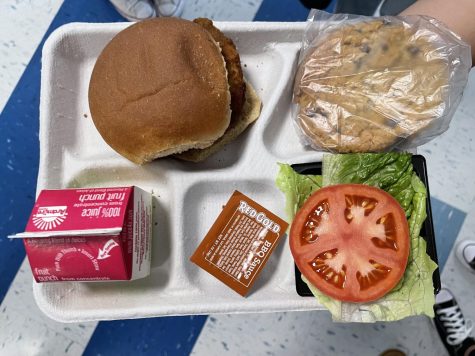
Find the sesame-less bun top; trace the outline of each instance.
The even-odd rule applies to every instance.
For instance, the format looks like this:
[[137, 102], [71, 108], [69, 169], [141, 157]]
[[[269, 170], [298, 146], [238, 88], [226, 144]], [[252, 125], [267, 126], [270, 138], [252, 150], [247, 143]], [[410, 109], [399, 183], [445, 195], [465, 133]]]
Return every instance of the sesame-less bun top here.
[[185, 151], [192, 148], [204, 148], [209, 146], [224, 133], [230, 122], [230, 96], [224, 60], [219, 47], [202, 27], [192, 22], [174, 18], [160, 18], [140, 22], [129, 27], [117, 34], [104, 49], [98, 58], [91, 77], [89, 88], [89, 104], [93, 121], [97, 129], [105, 141], [117, 152], [135, 163], [142, 164], [156, 158]]

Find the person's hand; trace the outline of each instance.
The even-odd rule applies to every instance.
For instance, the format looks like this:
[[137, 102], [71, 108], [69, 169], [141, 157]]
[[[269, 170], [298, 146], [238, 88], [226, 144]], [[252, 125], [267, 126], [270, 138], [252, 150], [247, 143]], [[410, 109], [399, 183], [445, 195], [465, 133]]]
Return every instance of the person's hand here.
[[472, 52], [472, 66], [475, 59], [475, 24], [474, 20], [475, 14], [475, 0], [454, 0], [450, 1], [444, 0], [419, 0], [402, 12], [401, 15], [426, 15], [434, 18], [442, 22], [451, 30], [457, 34], [466, 42], [471, 46]]

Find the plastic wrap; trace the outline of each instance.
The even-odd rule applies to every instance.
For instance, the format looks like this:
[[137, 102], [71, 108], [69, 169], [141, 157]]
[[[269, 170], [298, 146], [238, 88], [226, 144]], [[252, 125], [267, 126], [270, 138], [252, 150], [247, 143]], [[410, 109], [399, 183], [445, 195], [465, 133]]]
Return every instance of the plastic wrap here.
[[447, 129], [466, 85], [471, 64], [471, 48], [456, 35], [435, 19], [423, 16], [389, 17], [374, 18], [341, 14], [330, 14], [312, 9], [304, 35], [294, 87], [294, 110], [293, 117], [304, 142], [315, 149], [333, 152], [372, 152], [398, 149], [405, 150], [424, 144]]

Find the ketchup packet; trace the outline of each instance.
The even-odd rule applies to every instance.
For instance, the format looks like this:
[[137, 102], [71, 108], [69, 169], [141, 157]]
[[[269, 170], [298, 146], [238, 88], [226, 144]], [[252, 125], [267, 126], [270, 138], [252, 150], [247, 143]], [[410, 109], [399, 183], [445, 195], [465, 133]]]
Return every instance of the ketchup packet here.
[[201, 243], [190, 259], [194, 263], [214, 276], [244, 297], [249, 291], [280, 239], [287, 229], [289, 224], [240, 192], [235, 191]]

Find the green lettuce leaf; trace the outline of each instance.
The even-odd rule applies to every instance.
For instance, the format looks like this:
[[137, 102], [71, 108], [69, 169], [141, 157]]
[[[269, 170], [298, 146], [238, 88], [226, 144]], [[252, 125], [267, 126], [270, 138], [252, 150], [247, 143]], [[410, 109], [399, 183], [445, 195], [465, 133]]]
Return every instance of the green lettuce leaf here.
[[286, 214], [293, 219], [297, 211], [312, 193], [322, 187], [322, 176], [310, 175], [300, 175], [295, 172], [290, 165], [284, 164], [279, 164], [280, 170], [276, 180], [277, 187], [285, 194], [286, 200]]
[[[426, 241], [419, 236], [422, 225], [426, 217], [426, 208], [427, 190], [422, 182], [413, 171], [410, 154], [392, 153], [370, 154], [325, 155], [323, 161], [323, 176], [306, 176], [296, 173], [290, 166], [281, 164], [276, 183], [279, 189], [285, 193], [287, 202], [287, 212], [291, 220], [308, 197], [312, 193], [322, 186], [343, 183], [357, 183], [366, 184], [378, 187], [390, 193], [401, 205], [405, 211], [408, 221], [411, 243], [411, 248], [407, 266], [404, 276], [395, 288], [383, 297], [376, 301], [368, 303], [348, 303], [335, 300], [322, 293], [303, 278], [320, 303], [328, 309], [335, 321], [373, 322], [378, 321], [392, 321], [402, 319], [409, 316], [422, 314], [433, 318], [434, 293], [433, 292], [432, 275], [437, 266], [426, 253]], [[302, 187], [297, 186], [304, 182]]]

